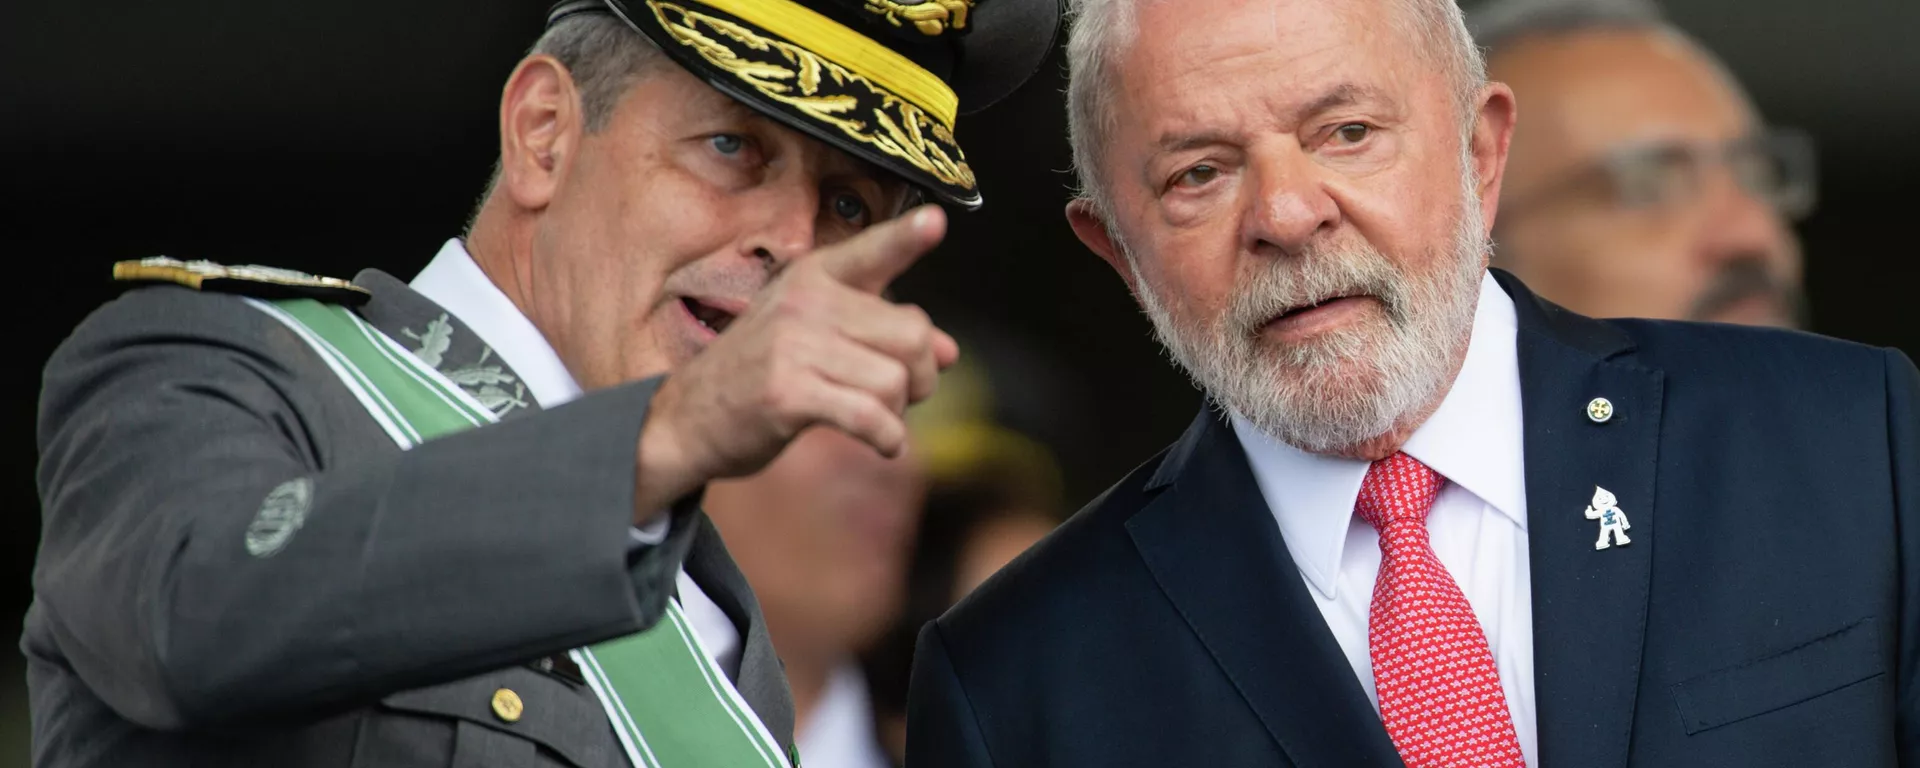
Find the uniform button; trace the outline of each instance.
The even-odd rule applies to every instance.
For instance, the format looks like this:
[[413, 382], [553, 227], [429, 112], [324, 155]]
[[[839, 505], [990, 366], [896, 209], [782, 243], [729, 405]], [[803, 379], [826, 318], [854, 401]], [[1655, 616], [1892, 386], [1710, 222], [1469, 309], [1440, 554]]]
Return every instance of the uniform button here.
[[1586, 414], [1593, 423], [1605, 423], [1611, 419], [1614, 414], [1614, 408], [1611, 402], [1605, 398], [1596, 398], [1587, 403]]
[[523, 702], [515, 691], [503, 687], [494, 692], [491, 704], [494, 713], [502, 720], [509, 723], [517, 722], [523, 714], [524, 708]]

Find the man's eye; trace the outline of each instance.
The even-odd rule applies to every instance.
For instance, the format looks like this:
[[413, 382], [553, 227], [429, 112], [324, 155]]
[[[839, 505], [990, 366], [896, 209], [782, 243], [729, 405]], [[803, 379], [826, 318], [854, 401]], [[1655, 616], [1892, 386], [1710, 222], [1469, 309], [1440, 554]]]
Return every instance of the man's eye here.
[[719, 154], [731, 156], [736, 154], [745, 148], [745, 139], [739, 135], [729, 134], [716, 134], [710, 138], [710, 144]]
[[1202, 186], [1216, 178], [1219, 173], [1218, 169], [1212, 166], [1203, 164], [1194, 166], [1181, 174], [1176, 180], [1175, 186]]
[[869, 213], [867, 205], [858, 195], [851, 193], [841, 193], [833, 196], [831, 202], [832, 210], [835, 215], [855, 225], [864, 227], [868, 223]]
[[1336, 136], [1342, 142], [1348, 144], [1356, 144], [1366, 139], [1371, 133], [1371, 127], [1361, 123], [1349, 123], [1336, 128]]

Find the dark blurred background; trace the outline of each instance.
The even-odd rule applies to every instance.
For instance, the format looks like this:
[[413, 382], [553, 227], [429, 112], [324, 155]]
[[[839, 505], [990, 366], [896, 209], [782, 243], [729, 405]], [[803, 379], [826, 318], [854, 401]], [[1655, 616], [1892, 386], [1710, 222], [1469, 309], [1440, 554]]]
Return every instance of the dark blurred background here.
[[[545, 5], [541, 0], [283, 3], [224, 0], [13, 2], [0, 9], [0, 246], [8, 257], [15, 363], [7, 368], [2, 497], [11, 510], [0, 574], [0, 636], [15, 639], [29, 596], [38, 514], [34, 483], [34, 409], [40, 366], [70, 328], [117, 289], [107, 278], [113, 261], [153, 255], [268, 264], [347, 278], [364, 265], [410, 277], [464, 221], [495, 158], [497, 92], [522, 50], [540, 31]], [[898, 293], [1001, 353], [1000, 406], [1061, 457], [1069, 506], [1074, 508], [1179, 434], [1199, 401], [1196, 392], [1166, 363], [1119, 280], [1076, 242], [1060, 216], [1069, 178], [1060, 96], [1063, 81], [1057, 57], [1022, 92], [959, 126], [988, 202], [984, 212], [959, 218], [952, 238], [898, 284]], [[1920, 171], [1920, 0], [1668, 0], [1668, 14], [1726, 60], [1772, 123], [1806, 127], [1820, 151], [1820, 209], [1802, 226], [1815, 331], [1920, 354], [1911, 276]], [[26, 763], [26, 717], [17, 652], [0, 662], [0, 767]]]

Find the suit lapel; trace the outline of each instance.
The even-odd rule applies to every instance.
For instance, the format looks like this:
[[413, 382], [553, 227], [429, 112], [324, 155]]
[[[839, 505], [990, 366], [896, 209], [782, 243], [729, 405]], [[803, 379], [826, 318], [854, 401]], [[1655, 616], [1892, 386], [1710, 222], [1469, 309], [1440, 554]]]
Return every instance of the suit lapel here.
[[1148, 483], [1147, 491], [1160, 493], [1128, 521], [1126, 528], [1156, 582], [1293, 763], [1299, 766], [1401, 766], [1401, 761], [1295, 567], [1231, 428], [1209, 408], [1204, 410]]
[[683, 519], [699, 526], [683, 567], [687, 574], [734, 623], [742, 639], [736, 689], [784, 749], [791, 751], [795, 716], [790, 690], [755, 598], [745, 578], [729, 555], [717, 529], [704, 513], [697, 512]]
[[[1534, 631], [1535, 688], [1540, 762], [1557, 766], [1625, 766], [1641, 664], [1653, 548], [1659, 546], [1654, 516], [1657, 451], [1663, 404], [1663, 374], [1619, 358], [1632, 350], [1631, 340], [1615, 326], [1572, 314], [1536, 298], [1512, 276], [1496, 270], [1496, 278], [1514, 299], [1519, 323], [1518, 346], [1524, 418], [1524, 451]], [[1631, 527], [1629, 544], [1596, 551], [1600, 523], [1583, 515], [1598, 486], [1614, 494]], [[1611, 401], [1612, 416], [1601, 423], [1589, 417], [1587, 407], [1595, 397]]]
[[364, 319], [446, 376], [501, 418], [539, 410], [537, 403], [516, 372], [464, 323], [405, 283], [379, 270], [365, 269], [353, 281], [373, 293], [373, 299], [358, 310]]

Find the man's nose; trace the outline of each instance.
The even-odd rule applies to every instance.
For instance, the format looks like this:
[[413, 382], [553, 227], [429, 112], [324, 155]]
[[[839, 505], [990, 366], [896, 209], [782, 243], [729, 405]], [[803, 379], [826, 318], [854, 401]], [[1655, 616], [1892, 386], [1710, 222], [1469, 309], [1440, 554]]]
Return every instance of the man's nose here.
[[1281, 150], [1250, 158], [1246, 171], [1247, 198], [1242, 233], [1243, 246], [1250, 252], [1274, 255], [1300, 254], [1316, 236], [1337, 227], [1340, 216], [1339, 206], [1327, 189], [1319, 167], [1301, 152]]
[[780, 265], [809, 253], [817, 244], [819, 194], [816, 184], [790, 182], [766, 186], [757, 195], [741, 203], [750, 209], [746, 217], [750, 229], [746, 244], [749, 252]]
[[1799, 269], [1797, 251], [1792, 242], [1793, 235], [1785, 218], [1774, 204], [1739, 184], [1732, 173], [1711, 174], [1702, 197], [1698, 255], [1715, 267], [1727, 261], [1760, 258], [1777, 277], [1787, 278], [1797, 276]]

